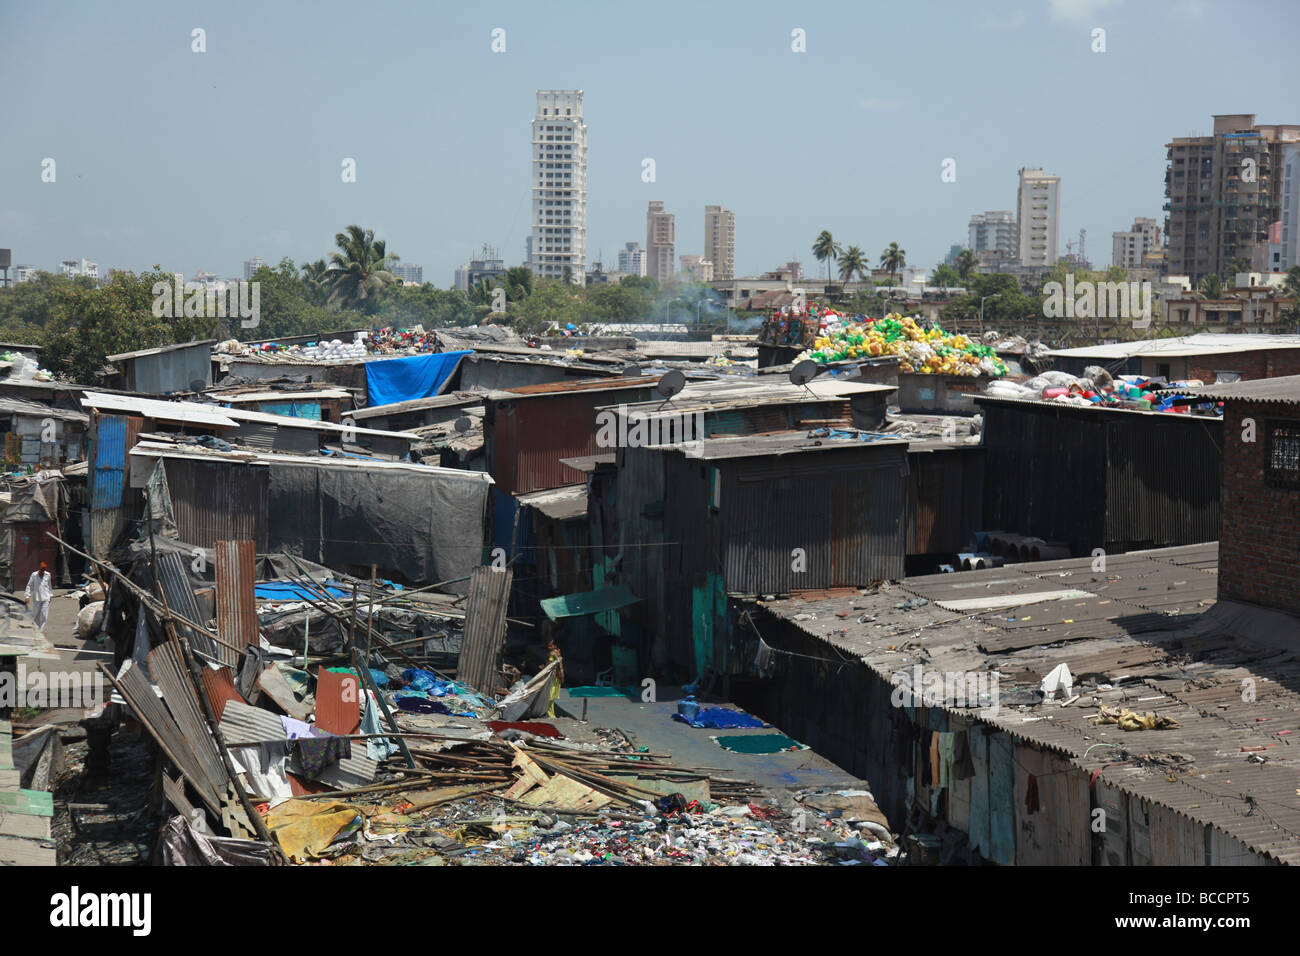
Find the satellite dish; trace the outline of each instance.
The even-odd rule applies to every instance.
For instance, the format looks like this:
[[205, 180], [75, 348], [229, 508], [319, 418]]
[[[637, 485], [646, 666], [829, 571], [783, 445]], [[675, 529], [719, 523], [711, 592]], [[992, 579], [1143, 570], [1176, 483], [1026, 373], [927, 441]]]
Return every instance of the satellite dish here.
[[471, 419], [467, 416], [461, 416], [454, 421], [454, 427], [457, 432], [463, 434], [469, 431], [472, 426]]
[[642, 374], [642, 370], [640, 366], [636, 364], [630, 364], [625, 366], [622, 372], [622, 377], [637, 377]]
[[686, 381], [684, 374], [680, 371], [673, 369], [663, 375], [656, 386], [656, 392], [667, 401], [677, 394], [684, 388]]
[[821, 366], [813, 360], [807, 359], [796, 364], [789, 373], [789, 381], [796, 386], [805, 386], [822, 371]]
[[196, 393], [201, 393], [208, 387], [206, 382], [204, 380], [194, 379], [189, 384], [190, 391]]

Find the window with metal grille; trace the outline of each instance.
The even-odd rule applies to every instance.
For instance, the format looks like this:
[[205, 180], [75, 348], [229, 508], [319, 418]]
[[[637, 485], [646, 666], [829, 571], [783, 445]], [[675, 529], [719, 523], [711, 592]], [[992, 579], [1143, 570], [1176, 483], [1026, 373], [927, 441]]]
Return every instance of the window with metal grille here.
[[1300, 422], [1275, 422], [1269, 424], [1269, 442], [1267, 450], [1266, 480], [1273, 486], [1295, 488], [1300, 488]]

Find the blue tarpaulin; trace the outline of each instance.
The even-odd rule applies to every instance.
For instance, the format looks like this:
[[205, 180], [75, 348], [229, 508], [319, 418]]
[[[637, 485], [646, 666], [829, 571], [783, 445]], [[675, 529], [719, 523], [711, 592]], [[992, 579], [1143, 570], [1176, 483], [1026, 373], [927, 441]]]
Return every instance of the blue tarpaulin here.
[[[259, 599], [279, 601], [302, 600], [308, 598], [319, 601], [320, 595], [319, 591], [309, 590], [305, 587], [289, 582], [267, 582], [255, 584], [255, 597]], [[342, 597], [351, 593], [341, 588], [331, 585], [317, 586], [326, 591], [333, 597]]]
[[372, 407], [434, 396], [439, 387], [454, 370], [461, 357], [468, 355], [471, 351], [457, 351], [365, 362], [368, 403]]

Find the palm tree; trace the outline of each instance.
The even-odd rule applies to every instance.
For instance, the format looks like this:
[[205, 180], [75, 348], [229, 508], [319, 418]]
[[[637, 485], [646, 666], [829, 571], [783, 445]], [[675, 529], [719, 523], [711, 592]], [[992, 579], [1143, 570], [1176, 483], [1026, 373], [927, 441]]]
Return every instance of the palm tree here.
[[468, 297], [471, 304], [480, 305], [490, 305], [493, 297], [493, 292], [498, 286], [498, 280], [488, 277], [481, 279], [470, 288]]
[[533, 285], [533, 273], [525, 266], [517, 266], [506, 270], [503, 279], [503, 284], [506, 290], [508, 299], [518, 302], [526, 298], [531, 294]]
[[301, 280], [307, 292], [308, 299], [315, 304], [323, 304], [328, 296], [330, 281], [326, 261], [322, 258], [305, 264], [301, 268]]
[[855, 273], [865, 279], [869, 271], [869, 264], [864, 252], [855, 245], [851, 245], [847, 250], [842, 252], [839, 257], [839, 271], [842, 282], [847, 283], [852, 280]]
[[331, 254], [329, 273], [331, 289], [329, 301], [341, 303], [345, 308], [357, 308], [375, 304], [397, 280], [390, 267], [400, 258], [387, 253], [385, 240], [375, 240], [373, 230], [363, 230], [359, 225], [349, 225], [345, 232], [338, 233], [335, 240], [339, 250]]
[[1222, 293], [1222, 280], [1217, 274], [1211, 273], [1207, 273], [1201, 280], [1199, 284], [1199, 291], [1204, 294], [1206, 298], [1211, 300], [1220, 298]]
[[965, 282], [976, 268], [978, 263], [974, 253], [968, 248], [961, 250], [957, 256], [954, 263], [961, 280]]
[[815, 258], [820, 262], [825, 262], [827, 267], [827, 281], [830, 282], [830, 265], [839, 258], [843, 251], [840, 243], [836, 242], [828, 230], [823, 230], [816, 239], [812, 248]]
[[896, 284], [894, 280], [899, 269], [906, 266], [905, 251], [899, 247], [898, 242], [891, 242], [889, 246], [882, 254], [880, 258], [880, 265], [889, 271], [891, 278], [891, 284]]

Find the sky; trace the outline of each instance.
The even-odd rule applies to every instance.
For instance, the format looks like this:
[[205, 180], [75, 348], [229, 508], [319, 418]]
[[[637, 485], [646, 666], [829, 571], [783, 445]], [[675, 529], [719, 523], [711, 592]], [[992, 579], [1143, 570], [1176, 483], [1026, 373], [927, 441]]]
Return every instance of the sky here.
[[[1015, 207], [1018, 168], [1035, 165], [1062, 177], [1060, 247], [1086, 228], [1089, 259], [1108, 266], [1112, 234], [1139, 216], [1162, 218], [1165, 145], [1172, 137], [1209, 133], [1213, 113], [1255, 113], [1260, 123], [1300, 123], [1300, 4], [1292, 0], [1052, 0], [801, 4], [765, 2], [514, 3], [168, 2], [0, 2], [0, 246], [13, 249], [13, 262], [55, 271], [61, 258], [86, 257], [102, 267], [240, 276], [246, 258], [310, 260], [329, 254], [335, 234], [352, 222], [374, 230], [403, 261], [424, 266], [424, 280], [448, 288], [455, 269], [488, 242], [511, 264], [521, 263], [530, 223], [530, 128], [537, 89], [582, 89], [588, 136], [588, 256], [613, 266], [622, 243], [645, 240], [646, 203], [661, 199], [676, 216], [677, 255], [703, 253], [703, 206], [719, 203], [736, 214], [736, 275], [755, 275], [796, 259], [816, 270], [809, 246], [822, 229], [875, 258], [897, 241], [911, 264], [929, 268], [965, 238], [972, 213]], [[341, 181], [346, 158], [356, 162], [356, 182]], [[655, 182], [641, 179], [645, 158], [655, 160]], [[205, 53], [192, 50], [194, 29], [204, 30]], [[944, 160], [955, 160], [955, 181], [943, 181]], [[496, 29], [504, 30], [505, 52], [492, 51]]]

